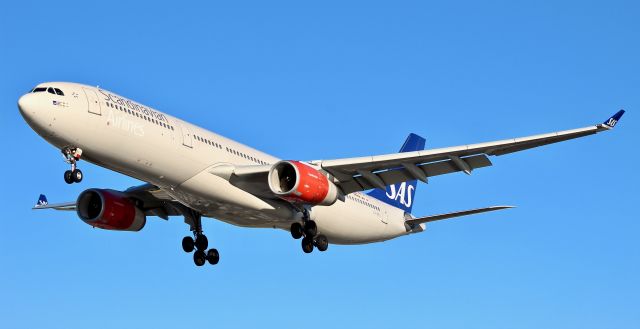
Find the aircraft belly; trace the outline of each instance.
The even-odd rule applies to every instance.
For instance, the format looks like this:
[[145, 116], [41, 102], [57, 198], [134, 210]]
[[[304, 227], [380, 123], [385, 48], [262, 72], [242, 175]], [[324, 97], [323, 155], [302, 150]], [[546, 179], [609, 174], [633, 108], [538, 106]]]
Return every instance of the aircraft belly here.
[[406, 234], [404, 227], [400, 228], [396, 220], [388, 220], [386, 224], [375, 212], [365, 207], [359, 207], [353, 204], [349, 205], [344, 202], [338, 201], [334, 205], [325, 207], [315, 207], [312, 211], [312, 218], [316, 221], [320, 233], [326, 235], [330, 243], [335, 244], [363, 244], [384, 241]]
[[168, 192], [175, 198], [186, 204], [190, 207], [199, 211], [206, 217], [213, 217], [237, 226], [260, 227], [274, 227], [287, 228], [295, 220], [301, 216], [288, 204], [274, 200], [268, 200], [260, 198], [236, 187], [221, 177], [211, 174], [206, 169], [199, 173]]

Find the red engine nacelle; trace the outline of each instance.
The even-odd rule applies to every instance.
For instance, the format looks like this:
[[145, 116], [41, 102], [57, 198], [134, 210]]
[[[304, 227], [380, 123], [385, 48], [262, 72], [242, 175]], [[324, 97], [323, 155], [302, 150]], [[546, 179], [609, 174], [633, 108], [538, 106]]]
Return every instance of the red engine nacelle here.
[[94, 227], [110, 230], [131, 231], [139, 231], [146, 225], [146, 216], [134, 203], [121, 192], [105, 189], [88, 189], [81, 193], [77, 199], [76, 208], [78, 216], [86, 223]]
[[331, 205], [337, 200], [338, 194], [338, 188], [331, 182], [319, 171], [307, 164], [297, 161], [280, 161], [271, 168], [268, 179], [271, 191], [284, 200], [295, 203], [302, 203], [316, 205]]

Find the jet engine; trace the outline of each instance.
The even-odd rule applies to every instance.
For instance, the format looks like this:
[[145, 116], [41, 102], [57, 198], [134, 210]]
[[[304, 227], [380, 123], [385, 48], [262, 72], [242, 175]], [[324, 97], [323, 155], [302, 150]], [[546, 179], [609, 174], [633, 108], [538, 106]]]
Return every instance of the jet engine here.
[[110, 230], [129, 231], [139, 231], [146, 225], [146, 217], [142, 210], [137, 207], [131, 199], [121, 192], [107, 189], [89, 189], [82, 192], [77, 199], [76, 208], [78, 216], [86, 223], [94, 227]]
[[307, 164], [297, 161], [279, 161], [270, 169], [268, 177], [269, 186], [272, 192], [282, 199], [294, 203], [301, 203], [315, 205], [331, 205], [338, 199], [338, 188], [331, 182], [320, 172], [311, 166]]

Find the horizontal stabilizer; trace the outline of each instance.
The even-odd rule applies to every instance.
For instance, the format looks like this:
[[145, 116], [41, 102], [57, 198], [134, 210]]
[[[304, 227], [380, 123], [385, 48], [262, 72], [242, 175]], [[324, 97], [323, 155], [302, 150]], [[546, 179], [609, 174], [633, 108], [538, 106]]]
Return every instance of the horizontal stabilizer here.
[[469, 215], [499, 210], [505, 209], [514, 208], [513, 206], [491, 206], [493, 207], [488, 207], [469, 210], [460, 211], [449, 213], [429, 216], [412, 219], [406, 221], [405, 223], [411, 226], [413, 226], [425, 223], [441, 220]]

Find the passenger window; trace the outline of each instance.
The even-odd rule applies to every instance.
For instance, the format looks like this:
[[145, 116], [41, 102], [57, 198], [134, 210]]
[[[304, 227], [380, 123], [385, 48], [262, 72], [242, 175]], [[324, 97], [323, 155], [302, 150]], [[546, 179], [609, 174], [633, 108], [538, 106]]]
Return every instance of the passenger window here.
[[54, 90], [57, 95], [64, 96], [64, 94], [60, 89], [56, 88], [54, 88]]

